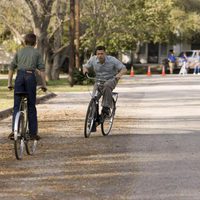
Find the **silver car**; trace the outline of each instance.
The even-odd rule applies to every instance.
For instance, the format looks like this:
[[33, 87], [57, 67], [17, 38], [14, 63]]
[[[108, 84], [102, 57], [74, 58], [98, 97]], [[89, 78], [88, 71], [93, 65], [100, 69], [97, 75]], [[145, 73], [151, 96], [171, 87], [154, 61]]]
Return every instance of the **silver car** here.
[[177, 67], [180, 68], [182, 66], [184, 58], [183, 60], [183, 53], [185, 53], [187, 57], [188, 61], [188, 67], [190, 68], [194, 68], [196, 62], [197, 63], [199, 62], [200, 50], [187, 50], [182, 52], [181, 52], [177, 58]]

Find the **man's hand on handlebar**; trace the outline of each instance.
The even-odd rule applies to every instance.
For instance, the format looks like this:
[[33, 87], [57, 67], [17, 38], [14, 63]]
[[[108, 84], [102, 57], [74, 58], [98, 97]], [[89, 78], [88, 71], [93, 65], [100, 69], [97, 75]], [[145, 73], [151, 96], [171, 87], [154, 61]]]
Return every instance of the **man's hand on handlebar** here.
[[8, 88], [10, 91], [14, 89], [15, 88], [11, 85], [9, 85]]
[[119, 81], [120, 77], [115, 77], [115, 80], [118, 81]]
[[40, 89], [44, 92], [48, 91], [47, 90], [47, 87], [45, 86], [41, 86]]
[[44, 92], [48, 91], [47, 90], [47, 87], [45, 86], [40, 86], [36, 89], [41, 90]]
[[45, 87], [41, 87], [41, 90], [44, 92], [48, 91], [47, 90], [47, 88]]
[[84, 74], [87, 78], [88, 76], [88, 72], [85, 72]]

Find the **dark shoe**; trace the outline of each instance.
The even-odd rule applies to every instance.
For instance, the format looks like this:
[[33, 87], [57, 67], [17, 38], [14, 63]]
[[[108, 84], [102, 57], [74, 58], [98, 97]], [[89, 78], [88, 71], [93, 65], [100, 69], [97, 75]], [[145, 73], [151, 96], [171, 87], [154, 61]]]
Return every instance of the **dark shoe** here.
[[8, 137], [9, 138], [7, 139], [14, 140], [14, 134], [15, 133], [11, 132]]
[[37, 141], [41, 139], [42, 138], [38, 135], [30, 135], [30, 140], [37, 140]]
[[103, 107], [102, 110], [102, 114], [106, 116], [109, 116], [110, 114], [110, 108], [108, 107]]

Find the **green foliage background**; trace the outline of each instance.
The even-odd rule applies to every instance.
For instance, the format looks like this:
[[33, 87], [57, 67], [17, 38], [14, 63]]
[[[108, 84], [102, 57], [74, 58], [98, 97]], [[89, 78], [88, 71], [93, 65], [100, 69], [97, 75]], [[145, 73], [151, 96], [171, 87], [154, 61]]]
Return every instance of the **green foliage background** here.
[[[120, 49], [121, 50], [130, 49], [135, 50], [137, 42], [157, 42], [174, 43], [180, 38], [178, 38], [181, 34], [182, 39], [191, 40], [200, 30], [200, 0], [117, 0], [85, 0], [80, 2], [81, 36], [81, 50], [88, 49], [92, 50], [95, 46], [100, 44], [105, 45], [110, 52], [115, 52]], [[1, 0], [0, 5], [0, 35], [1, 43], [4, 42], [8, 49], [12, 51], [19, 47], [9, 42], [5, 43], [5, 40], [13, 39], [13, 36], [17, 37], [10, 26], [12, 26], [18, 30], [21, 35], [32, 29], [31, 18], [27, 17], [30, 13], [24, 0], [9, 1], [5, 0]], [[69, 1], [67, 1], [67, 10], [66, 23], [63, 24], [64, 29], [63, 34], [63, 43], [68, 43], [69, 29], [68, 30], [69, 20]], [[54, 12], [52, 9], [52, 19], [48, 31], [50, 35], [53, 31], [56, 22]], [[35, 4], [36, 0], [29, 0]], [[60, 1], [63, 3], [66, 1]], [[54, 1], [55, 4], [57, 0]]]

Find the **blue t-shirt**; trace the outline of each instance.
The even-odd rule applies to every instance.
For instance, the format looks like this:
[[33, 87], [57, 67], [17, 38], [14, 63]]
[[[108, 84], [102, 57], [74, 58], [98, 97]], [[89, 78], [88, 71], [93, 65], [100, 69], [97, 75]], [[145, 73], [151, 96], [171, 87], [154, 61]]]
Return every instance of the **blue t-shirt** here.
[[168, 57], [169, 62], [175, 63], [176, 59], [176, 58], [173, 54], [169, 54]]

